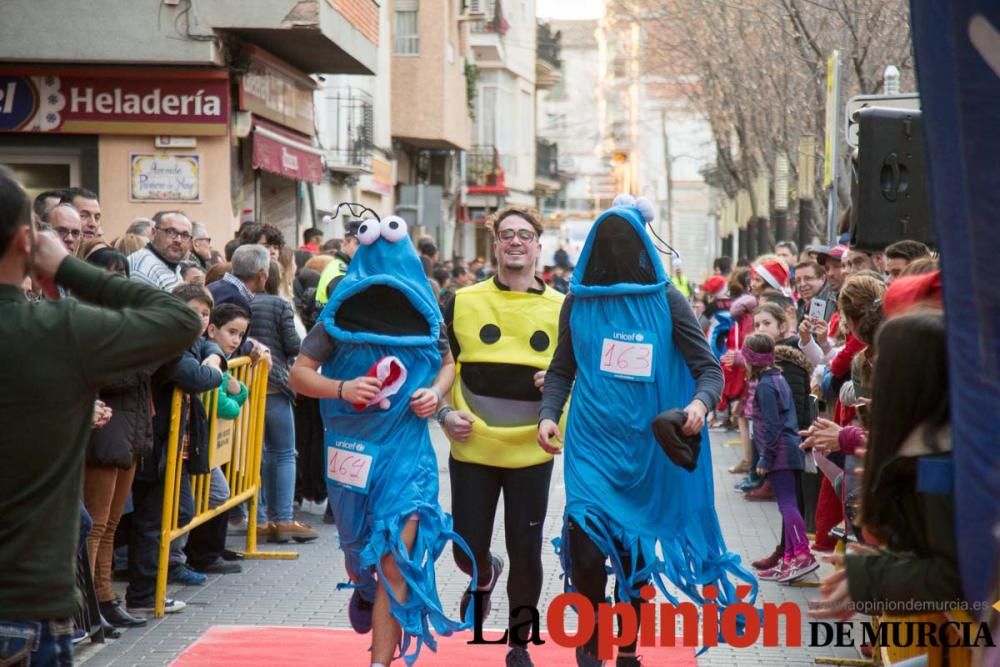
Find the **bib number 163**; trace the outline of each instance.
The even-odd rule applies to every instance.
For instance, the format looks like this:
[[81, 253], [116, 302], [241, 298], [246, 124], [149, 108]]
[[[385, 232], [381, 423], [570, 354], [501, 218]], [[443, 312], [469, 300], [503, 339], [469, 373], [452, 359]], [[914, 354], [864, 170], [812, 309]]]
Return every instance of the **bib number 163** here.
[[634, 380], [647, 381], [652, 379], [654, 345], [647, 343], [627, 342], [605, 338], [602, 345], [600, 368], [602, 372], [626, 379]]

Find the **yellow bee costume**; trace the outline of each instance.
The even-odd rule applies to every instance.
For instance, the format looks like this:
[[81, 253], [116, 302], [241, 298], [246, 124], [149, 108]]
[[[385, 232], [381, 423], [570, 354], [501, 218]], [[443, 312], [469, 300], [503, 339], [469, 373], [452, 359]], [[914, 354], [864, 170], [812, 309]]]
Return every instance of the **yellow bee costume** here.
[[474, 364], [513, 365], [538, 370], [547, 370], [556, 346], [559, 314], [564, 296], [555, 290], [547, 288], [541, 295], [500, 289], [492, 279], [458, 290], [455, 297], [452, 331], [461, 349], [456, 365], [456, 379], [451, 392], [451, 405], [476, 416], [471, 435], [466, 443], [451, 441], [451, 454], [457, 461], [507, 468], [522, 468], [543, 463], [552, 458], [537, 445], [536, 436], [540, 401], [515, 400], [504, 397], [503, 387], [470, 387], [462, 372]]

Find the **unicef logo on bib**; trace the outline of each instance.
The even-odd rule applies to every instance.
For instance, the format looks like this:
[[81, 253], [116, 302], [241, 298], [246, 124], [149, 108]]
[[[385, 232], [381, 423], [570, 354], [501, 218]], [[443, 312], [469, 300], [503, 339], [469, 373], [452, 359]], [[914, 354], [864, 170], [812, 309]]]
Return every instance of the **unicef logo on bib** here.
[[603, 337], [599, 370], [604, 374], [623, 380], [649, 382], [653, 381], [652, 373], [655, 356], [655, 337], [645, 331], [625, 330], [609, 330]]

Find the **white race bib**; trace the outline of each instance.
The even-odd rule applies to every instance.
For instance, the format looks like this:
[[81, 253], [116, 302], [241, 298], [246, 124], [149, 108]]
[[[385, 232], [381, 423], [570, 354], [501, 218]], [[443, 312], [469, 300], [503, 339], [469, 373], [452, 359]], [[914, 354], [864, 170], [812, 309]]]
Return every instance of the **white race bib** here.
[[373, 445], [352, 439], [328, 433], [326, 437], [327, 477], [330, 482], [360, 493], [367, 493], [370, 483], [370, 476], [377, 455], [378, 449]]
[[655, 339], [646, 332], [640, 331], [614, 331], [603, 338], [599, 368], [602, 373], [621, 379], [633, 381], [653, 382], [653, 367], [655, 356]]

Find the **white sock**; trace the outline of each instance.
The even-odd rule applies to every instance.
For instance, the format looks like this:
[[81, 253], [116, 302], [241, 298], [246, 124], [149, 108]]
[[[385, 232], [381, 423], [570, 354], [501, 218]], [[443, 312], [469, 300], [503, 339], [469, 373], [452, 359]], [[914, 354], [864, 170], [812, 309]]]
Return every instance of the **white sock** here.
[[372, 663], [371, 667], [387, 667], [382, 663]]

